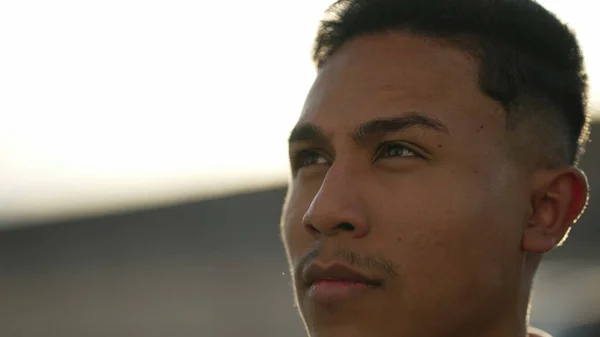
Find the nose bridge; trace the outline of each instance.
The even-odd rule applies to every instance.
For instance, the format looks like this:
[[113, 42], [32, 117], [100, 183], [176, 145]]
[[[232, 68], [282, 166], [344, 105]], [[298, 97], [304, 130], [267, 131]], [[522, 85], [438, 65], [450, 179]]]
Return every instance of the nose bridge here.
[[360, 175], [348, 165], [339, 165], [333, 164], [329, 170], [319, 189], [317, 194], [313, 200], [313, 203], [318, 202], [317, 199], [322, 199], [331, 207], [347, 208], [343, 205], [354, 202], [351, 200], [357, 197], [359, 178]]
[[362, 197], [361, 188], [361, 175], [360, 171], [350, 165], [343, 165], [339, 162], [335, 162], [328, 171], [318, 191], [312, 201], [303, 219], [303, 223], [309, 230], [316, 231], [321, 234], [328, 235], [337, 232], [341, 229], [350, 230], [357, 236], [365, 235], [368, 231], [368, 225], [366, 205]]

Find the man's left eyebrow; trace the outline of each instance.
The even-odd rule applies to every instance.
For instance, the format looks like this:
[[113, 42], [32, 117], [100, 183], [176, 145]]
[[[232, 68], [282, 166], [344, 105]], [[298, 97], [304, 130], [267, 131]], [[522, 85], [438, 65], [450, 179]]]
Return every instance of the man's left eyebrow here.
[[314, 124], [310, 123], [303, 123], [295, 126], [291, 132], [288, 141], [291, 145], [291, 143], [307, 141], [317, 141], [328, 142], [329, 140], [325, 133], [323, 129]]
[[351, 137], [358, 142], [362, 142], [366, 137], [402, 131], [412, 127], [423, 127], [449, 134], [449, 130], [445, 124], [434, 118], [417, 113], [412, 113], [406, 116], [387, 118], [378, 118], [367, 121], [361, 124], [352, 132]]

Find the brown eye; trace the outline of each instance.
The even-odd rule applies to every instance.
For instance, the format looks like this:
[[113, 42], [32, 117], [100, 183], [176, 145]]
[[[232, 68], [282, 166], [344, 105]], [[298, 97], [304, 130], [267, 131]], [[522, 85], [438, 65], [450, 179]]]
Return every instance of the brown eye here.
[[301, 164], [303, 167], [313, 165], [326, 164], [327, 160], [321, 155], [315, 152], [310, 152], [312, 153], [307, 153], [303, 158], [303, 160]]
[[302, 168], [318, 165], [328, 164], [328, 161], [322, 154], [315, 150], [303, 150], [294, 154], [292, 159], [293, 169], [296, 171]]
[[379, 155], [380, 158], [401, 157], [420, 157], [415, 151], [403, 144], [399, 143], [390, 143], [392, 144], [387, 143], [380, 146]]

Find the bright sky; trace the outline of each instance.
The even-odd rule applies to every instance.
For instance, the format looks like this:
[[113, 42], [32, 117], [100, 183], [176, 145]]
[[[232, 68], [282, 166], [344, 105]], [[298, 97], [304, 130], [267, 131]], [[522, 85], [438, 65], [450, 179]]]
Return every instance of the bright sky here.
[[[287, 2], [268, 0], [243, 1], [141, 0], [69, 1], [21, 0], [0, 2], [0, 166], [0, 226], [41, 219], [60, 218], [171, 202], [282, 183], [287, 177], [286, 138], [297, 117], [314, 75], [309, 53], [317, 23], [330, 0]], [[594, 101], [600, 100], [600, 61], [600, 46], [595, 43], [600, 26], [588, 0], [547, 0], [541, 2], [576, 29], [587, 59]]]

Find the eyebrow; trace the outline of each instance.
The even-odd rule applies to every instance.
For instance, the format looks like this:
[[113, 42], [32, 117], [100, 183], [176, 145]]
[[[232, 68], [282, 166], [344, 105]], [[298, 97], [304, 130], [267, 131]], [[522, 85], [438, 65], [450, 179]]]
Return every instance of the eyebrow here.
[[[417, 113], [412, 113], [406, 116], [387, 118], [378, 118], [367, 121], [358, 125], [351, 134], [352, 139], [359, 143], [363, 142], [368, 137], [401, 131], [413, 127], [422, 127], [449, 134], [448, 128], [439, 120]], [[307, 141], [328, 141], [329, 137], [324, 133], [323, 129], [312, 123], [302, 123], [293, 128], [288, 141], [289, 143]]]

